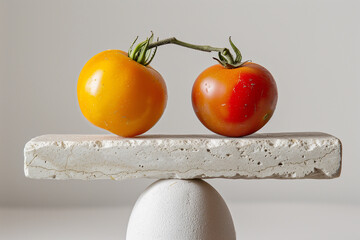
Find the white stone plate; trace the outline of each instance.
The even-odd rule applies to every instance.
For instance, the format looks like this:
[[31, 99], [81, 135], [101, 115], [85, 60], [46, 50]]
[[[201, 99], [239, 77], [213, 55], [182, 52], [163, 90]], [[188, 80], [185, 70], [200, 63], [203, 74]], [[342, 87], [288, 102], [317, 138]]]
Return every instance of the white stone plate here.
[[81, 179], [85, 180], [100, 179], [107, 179], [118, 180], [134, 178], [153, 178], [157, 179], [174, 178], [186, 179], [201, 178], [263, 179], [267, 178], [286, 179], [299, 179], [306, 178], [327, 179], [339, 177], [341, 169], [341, 159], [342, 149], [340, 140], [330, 135], [322, 133], [271, 133], [267, 134], [255, 134], [240, 138], [229, 138], [216, 135], [194, 135], [190, 136], [180, 135], [171, 136], [167, 135], [148, 135], [132, 138], [123, 138], [113, 135], [47, 135], [36, 137], [27, 143], [24, 150], [25, 158], [25, 175], [30, 178], [43, 179]]

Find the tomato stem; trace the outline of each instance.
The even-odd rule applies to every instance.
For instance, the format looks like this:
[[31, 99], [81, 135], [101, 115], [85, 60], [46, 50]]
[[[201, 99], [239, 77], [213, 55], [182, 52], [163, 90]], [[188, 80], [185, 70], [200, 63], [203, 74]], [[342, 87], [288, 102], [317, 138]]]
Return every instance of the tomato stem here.
[[221, 52], [225, 49], [223, 48], [219, 48], [203, 45], [197, 45], [184, 42], [179, 40], [174, 37], [165, 39], [149, 44], [148, 49], [159, 46], [169, 44], [174, 44], [189, 48], [207, 52], [215, 51], [217, 52]]
[[[169, 38], [154, 42], [152, 42], [153, 37], [153, 33], [151, 31], [151, 36], [144, 41], [137, 45], [133, 50], [134, 42], [129, 51], [128, 56], [132, 59], [146, 66], [150, 63], [154, 56], [156, 51], [157, 47], [169, 44], [173, 44], [192, 49], [207, 52], [218, 52], [218, 58], [213, 58], [216, 60], [222, 65], [227, 68], [236, 68], [241, 66], [246, 62], [241, 62], [242, 58], [241, 54], [239, 50], [233, 43], [230, 36], [229, 39], [230, 44], [236, 55], [235, 59], [228, 48], [222, 48], [214, 47], [207, 45], [197, 45], [184, 42], [179, 40], [174, 37]], [[150, 49], [155, 48], [152, 55]]]
[[184, 42], [179, 40], [174, 37], [165, 39], [149, 44], [148, 49], [149, 49], [160, 46], [169, 44], [173, 44], [181, 46], [188, 48], [206, 52], [217, 52], [223, 55], [229, 62], [230, 63], [234, 63], [234, 60], [232, 55], [228, 49], [226, 48], [220, 48], [214, 47], [207, 45], [197, 45]]

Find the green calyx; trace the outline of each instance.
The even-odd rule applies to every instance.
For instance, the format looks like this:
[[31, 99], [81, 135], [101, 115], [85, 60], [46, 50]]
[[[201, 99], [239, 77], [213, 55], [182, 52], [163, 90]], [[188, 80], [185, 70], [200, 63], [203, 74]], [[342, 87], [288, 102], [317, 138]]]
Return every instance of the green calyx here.
[[250, 61], [246, 61], [242, 62], [242, 56], [240, 50], [236, 47], [234, 43], [232, 42], [231, 37], [229, 37], [229, 41], [231, 46], [235, 53], [236, 54], [235, 59], [229, 50], [230, 49], [224, 48], [223, 49], [223, 50], [218, 52], [218, 58], [213, 57], [213, 59], [217, 61], [223, 66], [230, 69], [232, 68], [236, 68], [241, 67], [241, 66]]
[[153, 33], [151, 33], [151, 36], [144, 41], [138, 44], [133, 48], [133, 47], [136, 42], [138, 38], [137, 36], [136, 38], [132, 44], [128, 52], [128, 57], [137, 62], [145, 66], [149, 65], [150, 63], [153, 59], [155, 55], [157, 48], [157, 47], [150, 49], [149, 46], [152, 43], [153, 39]]
[[237, 68], [241, 66], [248, 61], [242, 62], [242, 56], [238, 48], [234, 44], [229, 36], [229, 41], [232, 48], [235, 53], [235, 59], [228, 48], [218, 48], [205, 45], [196, 45], [188, 43], [178, 40], [175, 37], [162, 40], [158, 40], [153, 43], [153, 34], [151, 31], [151, 36], [144, 41], [138, 44], [133, 48], [134, 45], [138, 38], [135, 39], [128, 52], [128, 57], [141, 64], [147, 66], [153, 59], [155, 55], [158, 46], [169, 44], [174, 44], [196, 50], [208, 52], [218, 52], [218, 58], [213, 58], [226, 68]]

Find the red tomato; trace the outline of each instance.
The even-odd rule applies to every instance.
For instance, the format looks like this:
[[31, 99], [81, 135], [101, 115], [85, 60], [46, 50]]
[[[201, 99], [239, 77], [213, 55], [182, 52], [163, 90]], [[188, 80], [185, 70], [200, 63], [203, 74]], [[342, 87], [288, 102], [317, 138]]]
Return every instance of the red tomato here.
[[273, 114], [276, 106], [278, 96], [276, 83], [268, 70], [258, 64], [252, 63], [244, 63], [241, 67], [228, 69], [219, 64], [210, 67], [201, 73], [194, 83], [192, 91], [192, 102], [195, 113], [204, 126], [210, 130], [218, 134], [231, 137], [238, 137], [248, 135], [257, 131], [267, 123]]

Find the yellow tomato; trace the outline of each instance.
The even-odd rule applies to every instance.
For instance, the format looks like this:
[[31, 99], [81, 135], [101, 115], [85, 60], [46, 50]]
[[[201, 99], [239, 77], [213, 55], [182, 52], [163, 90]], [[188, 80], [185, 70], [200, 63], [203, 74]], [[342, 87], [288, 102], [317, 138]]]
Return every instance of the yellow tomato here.
[[92, 123], [97, 126], [120, 136], [127, 137], [132, 137], [143, 133], [147, 131], [156, 124], [162, 115], [166, 106], [167, 98], [167, 94], [166, 85], [161, 75], [155, 70], [149, 66], [144, 66], [129, 58], [125, 52], [118, 50], [107, 50], [96, 55], [89, 60], [83, 68], [80, 74], [77, 87], [77, 92], [80, 108], [84, 116]]

